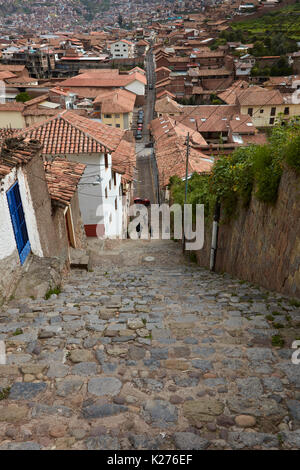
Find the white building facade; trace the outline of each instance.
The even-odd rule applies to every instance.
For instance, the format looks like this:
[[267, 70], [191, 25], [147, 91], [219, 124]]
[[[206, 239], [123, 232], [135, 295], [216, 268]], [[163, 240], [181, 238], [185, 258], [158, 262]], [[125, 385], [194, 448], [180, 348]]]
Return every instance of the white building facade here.
[[86, 234], [88, 237], [115, 238], [122, 238], [124, 230], [126, 215], [126, 210], [123, 214], [123, 191], [122, 178], [121, 174], [114, 170], [113, 167], [111, 154], [107, 153], [73, 155], [71, 154], [67, 156], [68, 160], [75, 161], [86, 164], [86, 168], [84, 174], [78, 187], [80, 209]]
[[134, 56], [134, 45], [132, 42], [125, 40], [121, 40], [111, 44], [110, 48], [110, 52], [113, 59], [124, 58], [133, 58]]

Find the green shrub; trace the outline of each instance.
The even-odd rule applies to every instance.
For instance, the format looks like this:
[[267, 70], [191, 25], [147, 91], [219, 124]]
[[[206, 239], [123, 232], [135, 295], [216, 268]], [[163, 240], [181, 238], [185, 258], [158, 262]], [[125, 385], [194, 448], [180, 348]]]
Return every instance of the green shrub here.
[[0, 388], [0, 400], [3, 400], [8, 398], [10, 393], [10, 387], [6, 387], [8, 388]]
[[291, 166], [294, 170], [295, 169], [297, 173], [300, 173], [300, 135], [298, 135], [286, 145], [286, 161], [290, 167]]
[[61, 289], [58, 285], [57, 287], [49, 289], [45, 295], [45, 300], [48, 300], [51, 296], [52, 295], [54, 294], [59, 295], [61, 293]]
[[264, 145], [262, 146], [257, 146], [254, 154], [253, 163], [256, 186], [256, 195], [257, 199], [263, 202], [272, 203], [276, 202], [277, 196], [282, 170], [279, 162], [273, 150], [272, 145]]
[[278, 335], [273, 335], [271, 339], [271, 342], [273, 346], [278, 347], [283, 347], [285, 343], [285, 342], [281, 335], [277, 334]]
[[16, 102], [23, 102], [23, 103], [30, 100], [31, 98], [29, 94], [27, 93], [29, 92], [20, 92], [16, 97], [16, 99], [15, 97]]
[[[279, 118], [279, 123], [271, 129], [269, 143], [264, 145], [253, 145], [236, 149], [231, 155], [220, 155], [214, 164], [210, 175], [193, 174], [188, 183], [187, 202], [194, 205], [204, 204], [206, 217], [213, 215], [216, 200], [220, 201], [225, 222], [234, 215], [240, 204], [245, 207], [249, 205], [253, 193], [259, 201], [271, 204], [276, 203], [283, 168], [285, 163], [300, 173], [300, 120], [294, 119], [287, 122]], [[174, 202], [183, 205], [185, 198], [185, 182], [177, 176], [173, 176], [170, 180], [169, 188], [171, 192], [171, 197]]]

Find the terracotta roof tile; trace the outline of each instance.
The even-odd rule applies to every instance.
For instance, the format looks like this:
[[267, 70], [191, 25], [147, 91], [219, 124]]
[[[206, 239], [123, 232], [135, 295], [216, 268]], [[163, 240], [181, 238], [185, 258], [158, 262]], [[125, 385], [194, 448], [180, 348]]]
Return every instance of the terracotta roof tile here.
[[50, 162], [46, 162], [44, 163], [46, 179], [49, 193], [53, 203], [66, 206], [69, 205], [77, 189], [78, 184], [84, 172], [86, 165], [80, 163], [68, 161], [64, 159], [57, 158]]
[[263, 88], [259, 86], [251, 86], [249, 87], [247, 82], [241, 81], [237, 81], [229, 88], [225, 91], [218, 95], [222, 100], [229, 104], [238, 104], [242, 106], [262, 106], [267, 104], [272, 105], [277, 105], [285, 103], [281, 94], [278, 90], [270, 90]]
[[41, 145], [39, 141], [33, 140], [29, 140], [25, 141], [24, 138], [9, 137], [4, 140], [2, 144], [1, 152], [0, 157], [0, 179], [7, 175], [15, 167], [24, 164], [26, 164], [32, 159], [34, 155], [41, 150]]
[[22, 112], [23, 116], [45, 116], [45, 118], [51, 116], [57, 115], [61, 110], [61, 109], [41, 108], [29, 107]]
[[21, 112], [23, 111], [25, 107], [24, 103], [18, 102], [6, 102], [8, 103], [4, 103], [0, 104], [0, 111], [17, 111]]
[[0, 64], [0, 71], [20, 72], [24, 71], [26, 69], [25, 65], [14, 65]]
[[[171, 176], [176, 175], [184, 179], [186, 168], [186, 136], [189, 131], [191, 134], [191, 144], [198, 146], [207, 144], [205, 140], [197, 131], [191, 132], [191, 129], [171, 118], [167, 114], [160, 118], [153, 120], [149, 126], [154, 137], [155, 143], [156, 157], [160, 181], [163, 186], [167, 185]], [[195, 148], [191, 146], [190, 151], [189, 166], [188, 170], [190, 174], [194, 172], [202, 173], [205, 172], [210, 172], [213, 164], [211, 159]]]
[[252, 105], [256, 106], [269, 104], [270, 105], [277, 105], [285, 103], [281, 94], [278, 90], [270, 90], [270, 91], [260, 87], [250, 87], [238, 95], [237, 100], [240, 105]]
[[41, 102], [46, 101], [49, 97], [49, 93], [44, 93], [46, 94], [43, 94], [27, 101], [24, 104], [25, 107], [27, 107], [35, 105]]
[[159, 91], [161, 92], [156, 93], [156, 98], [158, 99], [164, 96], [169, 96], [170, 98], [174, 98], [175, 100], [176, 96], [167, 90], [163, 89], [165, 90]]
[[135, 94], [129, 91], [121, 89], [117, 89], [107, 93], [98, 95], [94, 100], [94, 104], [98, 104], [101, 103], [101, 109], [102, 113], [126, 113], [133, 112], [134, 107], [136, 98]]
[[9, 71], [0, 71], [0, 80], [3, 80], [16, 77], [16, 75]]
[[147, 83], [147, 79], [142, 73], [138, 72], [130, 73], [122, 75], [114, 76], [107, 76], [110, 74], [102, 74], [100, 69], [98, 74], [88, 72], [65, 80], [59, 84], [63, 87], [104, 87], [109, 88], [126, 86], [136, 80], [137, 80], [146, 85]]
[[155, 106], [155, 111], [159, 113], [182, 113], [182, 105], [179, 105], [176, 101], [171, 99], [168, 95], [167, 95], [156, 101]]
[[128, 166], [132, 167], [132, 161], [135, 160], [135, 144], [127, 141], [125, 132], [120, 129], [112, 127], [82, 116], [72, 111], [64, 111], [42, 122], [37, 123], [25, 129], [20, 130], [18, 134], [38, 140], [42, 143], [42, 152], [47, 155], [56, 155], [96, 153], [101, 153], [110, 152], [112, 155], [113, 169], [117, 168], [123, 173], [129, 173]]

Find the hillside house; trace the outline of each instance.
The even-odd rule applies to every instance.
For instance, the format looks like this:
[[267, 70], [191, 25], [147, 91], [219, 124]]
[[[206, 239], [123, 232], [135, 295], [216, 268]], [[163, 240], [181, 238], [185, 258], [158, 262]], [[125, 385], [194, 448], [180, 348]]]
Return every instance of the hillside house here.
[[27, 269], [33, 255], [39, 258], [58, 258], [62, 267], [69, 263], [69, 247], [81, 247], [85, 237], [82, 226], [78, 200], [77, 187], [85, 169], [85, 165], [55, 158], [51, 164], [43, 162], [41, 144], [35, 140], [11, 137], [3, 141], [0, 160], [0, 300], [11, 294], [16, 283]]
[[282, 94], [278, 89], [268, 89], [257, 86], [250, 86], [249, 88], [247, 83], [242, 81], [238, 81], [225, 91], [217, 96], [228, 104], [234, 104], [238, 106], [241, 114], [251, 116], [253, 124], [257, 127], [269, 127], [275, 125], [280, 116], [284, 119], [289, 119], [300, 115], [300, 103], [295, 103], [292, 94]]
[[129, 91], [121, 89], [115, 89], [117, 90], [108, 91], [100, 93], [94, 100], [93, 105], [94, 112], [92, 117], [100, 119], [102, 123], [124, 130], [131, 128], [133, 117], [133, 113], [136, 99], [136, 95]]
[[36, 124], [20, 132], [22, 136], [40, 140], [42, 144], [42, 151], [45, 161], [52, 161], [57, 157], [65, 158], [73, 162], [79, 162], [87, 165], [79, 189], [79, 203], [85, 230], [87, 236], [120, 237], [124, 234], [127, 218], [127, 212], [132, 194], [132, 183], [135, 164], [135, 146], [126, 132], [81, 116], [72, 111], [64, 110], [59, 114], [41, 123]]
[[114, 42], [110, 45], [110, 53], [113, 59], [124, 58], [133, 58], [134, 56], [134, 45], [135, 44], [130, 41], [123, 39], [122, 40]]

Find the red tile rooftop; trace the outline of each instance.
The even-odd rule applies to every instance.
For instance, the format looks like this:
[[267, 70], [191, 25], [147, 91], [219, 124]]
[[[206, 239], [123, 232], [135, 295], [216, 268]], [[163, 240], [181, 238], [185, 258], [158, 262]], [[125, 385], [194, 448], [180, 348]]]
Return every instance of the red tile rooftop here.
[[77, 189], [78, 184], [85, 170], [86, 165], [80, 163], [68, 161], [64, 159], [57, 158], [50, 162], [44, 162], [45, 174], [49, 193], [53, 203], [60, 205], [67, 206], [69, 205]]
[[28, 163], [32, 159], [34, 155], [41, 150], [41, 145], [39, 141], [33, 140], [25, 140], [24, 138], [8, 137], [3, 141], [1, 150], [0, 159], [0, 179], [10, 173], [13, 168], [23, 164]]

